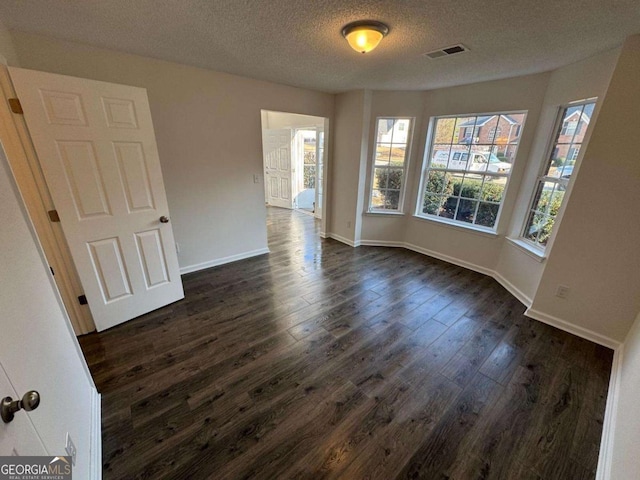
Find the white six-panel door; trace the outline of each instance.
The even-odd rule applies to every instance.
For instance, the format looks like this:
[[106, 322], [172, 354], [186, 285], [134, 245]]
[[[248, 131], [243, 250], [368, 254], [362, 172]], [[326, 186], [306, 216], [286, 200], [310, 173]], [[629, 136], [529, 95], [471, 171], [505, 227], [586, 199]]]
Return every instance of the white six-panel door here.
[[265, 180], [266, 200], [269, 205], [286, 208], [293, 209], [292, 186], [292, 170], [291, 155], [292, 133], [291, 129], [263, 129], [263, 149], [265, 169]]
[[169, 213], [148, 101], [145, 89], [10, 67], [10, 74], [23, 108], [26, 121], [78, 272], [98, 331], [111, 327], [184, 297], [171, 223], [160, 223], [160, 216], [169, 217]]

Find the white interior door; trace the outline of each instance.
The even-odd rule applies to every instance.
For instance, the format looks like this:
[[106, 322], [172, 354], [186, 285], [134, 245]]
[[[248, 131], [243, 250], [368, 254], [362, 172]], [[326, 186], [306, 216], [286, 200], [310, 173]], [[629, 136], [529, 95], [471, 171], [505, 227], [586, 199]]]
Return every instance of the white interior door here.
[[286, 208], [293, 209], [292, 182], [292, 163], [291, 159], [292, 133], [291, 129], [263, 129], [263, 149], [265, 172], [265, 179], [266, 201], [269, 205]]
[[[10, 456], [14, 455], [25, 456], [39, 456], [48, 455], [42, 442], [28, 416], [29, 414], [23, 411], [19, 411], [14, 415], [14, 419], [9, 423], [0, 422], [0, 456]], [[1, 363], [0, 366], [0, 398], [11, 397], [13, 400], [20, 399], [25, 392], [18, 395], [14, 389]]]
[[10, 74], [24, 111], [25, 118], [49, 188], [57, 210], [98, 331], [106, 329], [184, 297], [171, 223], [161, 223], [160, 217], [169, 217], [168, 208], [148, 101], [145, 89], [22, 69], [10, 68]]

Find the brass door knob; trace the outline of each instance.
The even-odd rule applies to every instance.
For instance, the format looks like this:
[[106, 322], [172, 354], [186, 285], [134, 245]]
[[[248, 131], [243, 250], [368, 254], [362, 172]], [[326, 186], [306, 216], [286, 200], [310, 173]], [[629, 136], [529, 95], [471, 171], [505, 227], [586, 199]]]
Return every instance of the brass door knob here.
[[161, 216], [159, 220], [162, 223], [169, 223], [169, 218], [166, 216]]
[[21, 400], [14, 400], [10, 397], [6, 397], [2, 400], [0, 408], [1, 412], [1, 417], [4, 423], [10, 423], [14, 418], [14, 414], [20, 410], [31, 411], [36, 409], [40, 403], [40, 396], [38, 392], [34, 390], [26, 392]]

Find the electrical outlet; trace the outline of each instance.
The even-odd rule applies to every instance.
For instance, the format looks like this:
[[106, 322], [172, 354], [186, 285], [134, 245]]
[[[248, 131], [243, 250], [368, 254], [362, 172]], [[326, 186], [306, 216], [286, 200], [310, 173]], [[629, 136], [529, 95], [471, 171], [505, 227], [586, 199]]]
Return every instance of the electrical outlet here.
[[260, 176], [258, 174], [254, 174], [253, 177], [253, 182], [256, 184], [260, 183]]
[[351, 221], [347, 221], [347, 228], [351, 228]]
[[562, 299], [566, 299], [568, 295], [570, 290], [568, 286], [563, 285], [559, 285], [556, 291], [556, 295], [557, 297]]
[[68, 432], [66, 434], [66, 443], [65, 450], [67, 454], [67, 455], [72, 457], [72, 463], [74, 467], [76, 464], [77, 450]]

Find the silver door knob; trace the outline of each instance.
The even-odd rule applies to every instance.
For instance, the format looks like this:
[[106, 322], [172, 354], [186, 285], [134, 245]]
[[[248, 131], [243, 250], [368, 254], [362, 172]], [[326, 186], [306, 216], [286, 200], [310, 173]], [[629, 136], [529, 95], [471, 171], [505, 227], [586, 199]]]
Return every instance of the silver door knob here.
[[166, 216], [161, 216], [159, 220], [162, 223], [169, 223], [169, 218]]
[[38, 392], [34, 390], [26, 392], [21, 400], [14, 400], [10, 397], [6, 397], [2, 400], [0, 410], [1, 408], [1, 417], [4, 423], [10, 423], [14, 418], [14, 414], [20, 410], [30, 411], [34, 410], [39, 406], [40, 400], [40, 396]]

